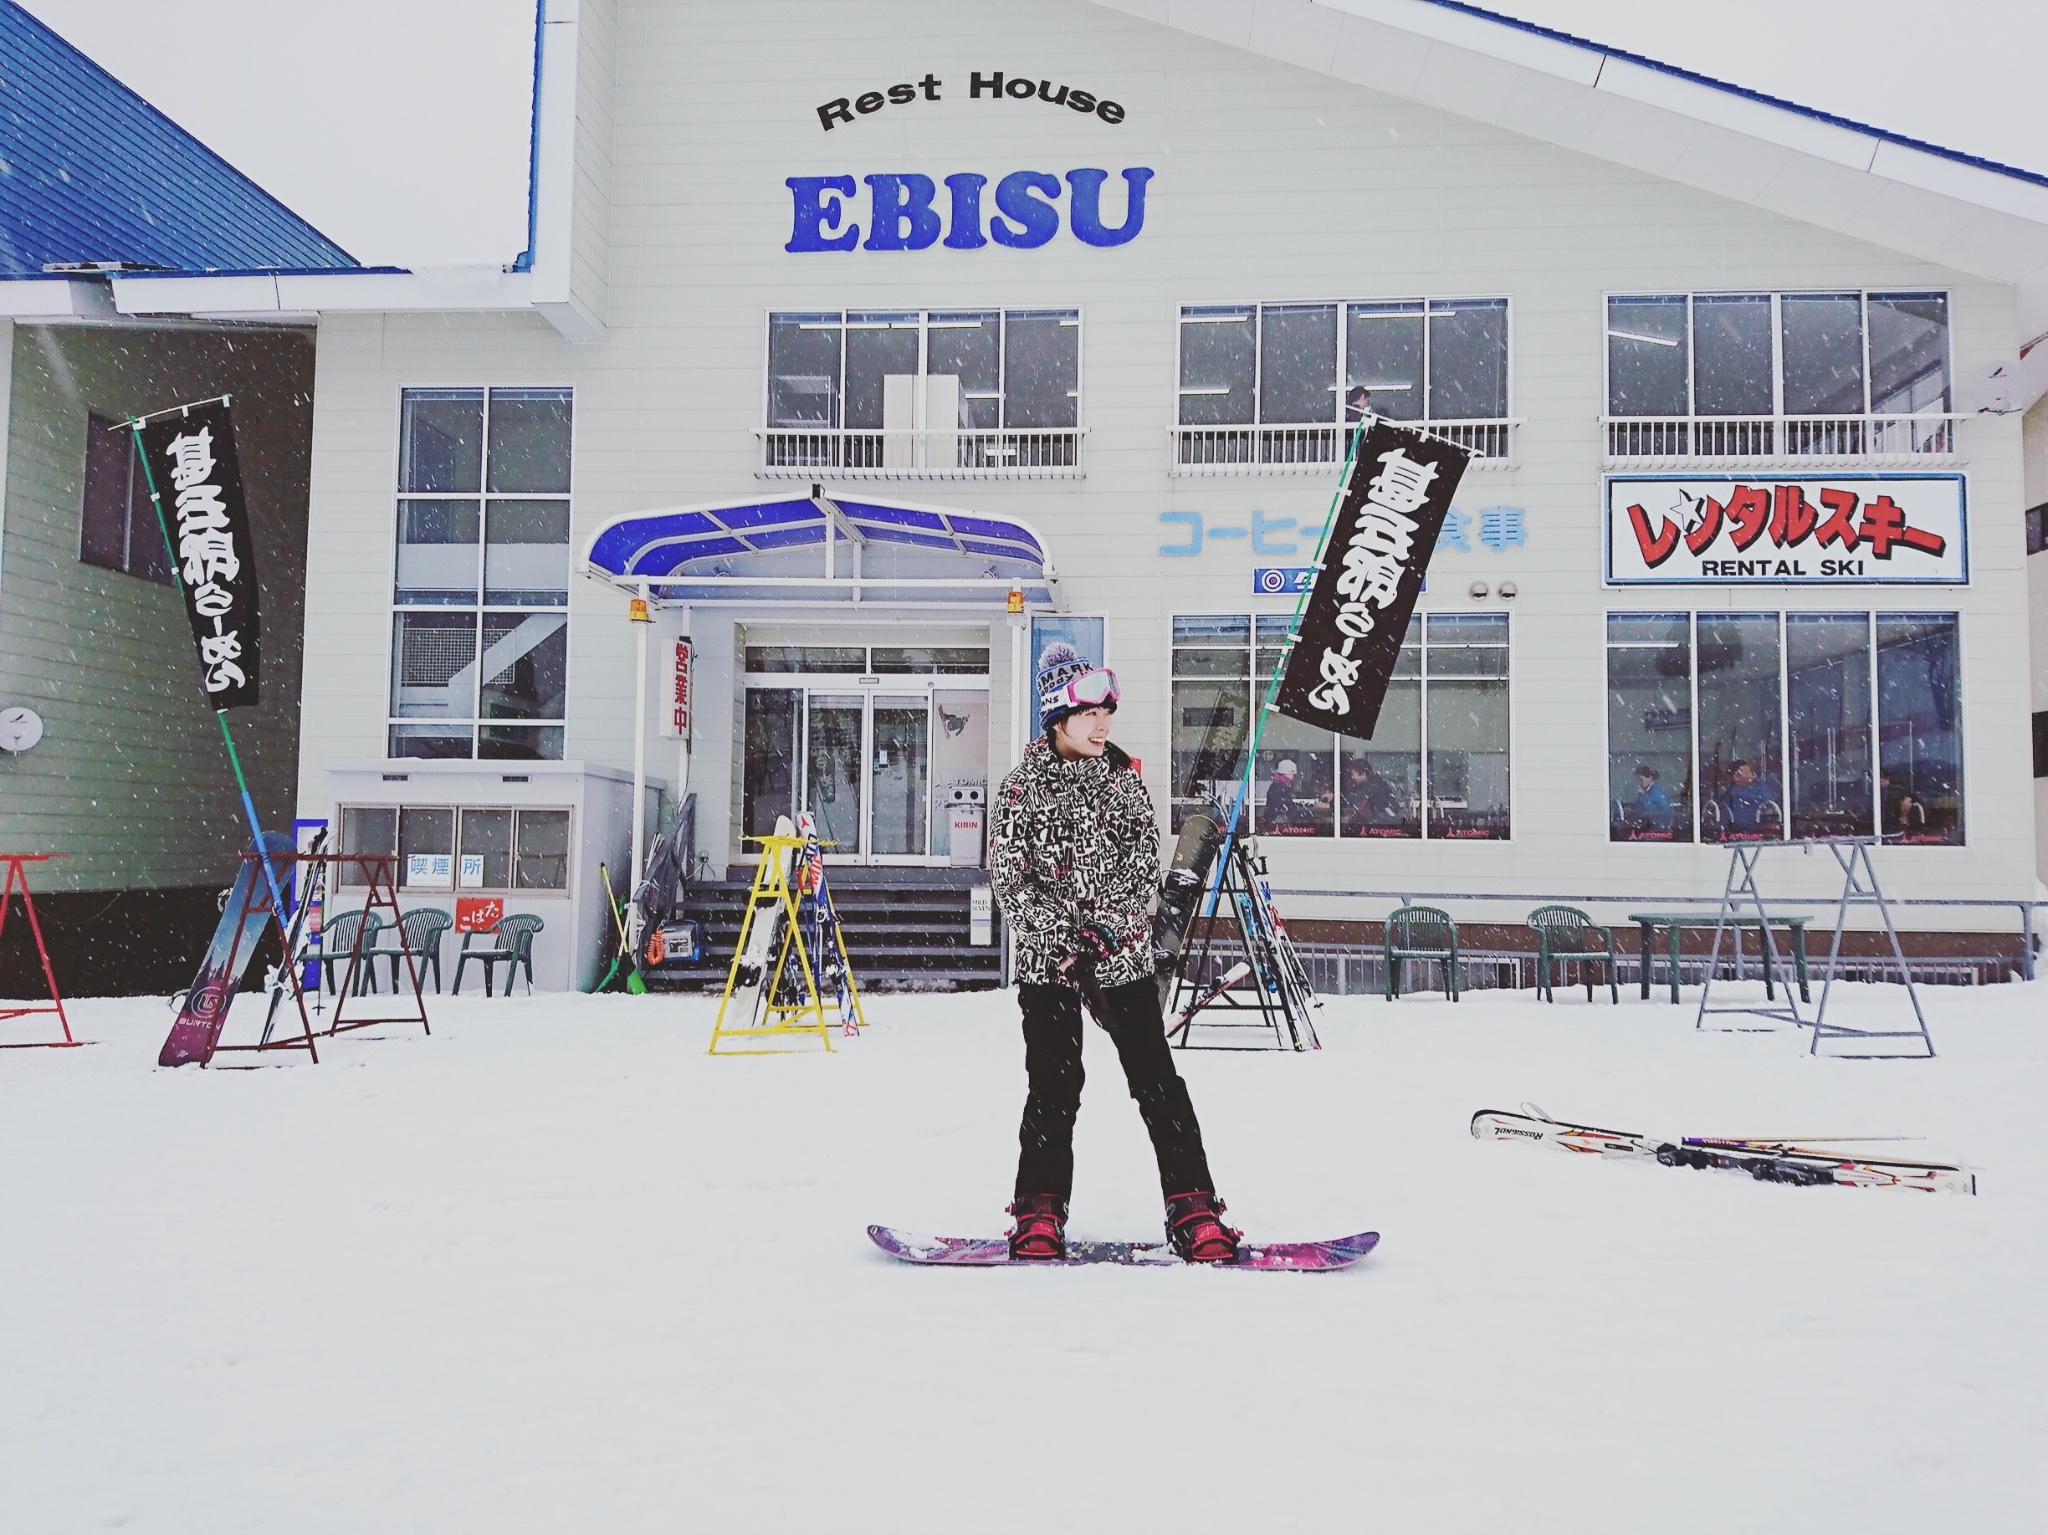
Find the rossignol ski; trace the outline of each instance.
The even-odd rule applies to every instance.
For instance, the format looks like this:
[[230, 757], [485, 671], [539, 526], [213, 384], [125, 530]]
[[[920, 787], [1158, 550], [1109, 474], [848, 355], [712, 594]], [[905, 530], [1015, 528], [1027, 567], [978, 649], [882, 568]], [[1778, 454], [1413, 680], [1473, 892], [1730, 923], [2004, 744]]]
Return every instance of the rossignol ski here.
[[1742, 1138], [1684, 1137], [1664, 1139], [1554, 1120], [1527, 1103], [1522, 1114], [1482, 1109], [1471, 1118], [1471, 1134], [1481, 1140], [1541, 1142], [1586, 1155], [1650, 1161], [1666, 1166], [1741, 1172], [1763, 1182], [1975, 1194], [1975, 1174], [1963, 1167], [1930, 1161], [1848, 1155], [1790, 1141]]

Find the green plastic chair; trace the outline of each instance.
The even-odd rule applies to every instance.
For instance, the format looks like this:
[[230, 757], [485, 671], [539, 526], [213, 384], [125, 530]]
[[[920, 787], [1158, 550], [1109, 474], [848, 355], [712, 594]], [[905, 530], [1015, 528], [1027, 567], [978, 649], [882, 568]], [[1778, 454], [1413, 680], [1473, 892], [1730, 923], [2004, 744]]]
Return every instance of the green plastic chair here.
[[[525, 967], [529, 996], [534, 988], [531, 952], [533, 936], [545, 927], [543, 919], [532, 914], [513, 914], [502, 919], [488, 935], [465, 934], [457, 962], [452, 994], [458, 994], [464, 968], [472, 961], [480, 962], [483, 968], [487, 997], [494, 994], [495, 963], [508, 962], [506, 996], [512, 995], [514, 982], [521, 965]], [[485, 935], [495, 940], [491, 947], [476, 949], [470, 947], [471, 939]]]
[[[420, 907], [405, 913], [401, 921], [406, 947], [410, 949], [422, 981], [431, 972], [435, 991], [442, 990], [440, 952], [442, 935], [453, 926], [453, 919], [445, 910], [429, 907]], [[392, 992], [398, 993], [403, 954], [395, 950], [386, 951], [390, 962]]]
[[1537, 933], [1539, 944], [1538, 993], [1545, 1000], [1554, 1002], [1553, 966], [1566, 959], [1582, 957], [1582, 972], [1588, 1001], [1593, 1000], [1593, 981], [1584, 967], [1596, 963], [1603, 951], [1612, 1002], [1618, 1006], [1618, 990], [1615, 977], [1615, 954], [1611, 929], [1594, 924], [1587, 913], [1567, 905], [1547, 905], [1530, 912], [1526, 924]]
[[1454, 1002], [1460, 999], [1458, 964], [1458, 935], [1455, 923], [1446, 911], [1426, 906], [1404, 905], [1388, 915], [1383, 927], [1387, 1001], [1393, 1001], [1400, 993], [1400, 961], [1408, 959], [1433, 959], [1444, 965], [1448, 994]]
[[347, 974], [350, 957], [357, 944], [357, 929], [361, 928], [361, 956], [356, 976], [355, 995], [377, 989], [374, 954], [384, 922], [380, 913], [372, 910], [367, 912], [348, 912], [324, 922], [320, 937], [320, 952], [324, 985], [332, 994]]

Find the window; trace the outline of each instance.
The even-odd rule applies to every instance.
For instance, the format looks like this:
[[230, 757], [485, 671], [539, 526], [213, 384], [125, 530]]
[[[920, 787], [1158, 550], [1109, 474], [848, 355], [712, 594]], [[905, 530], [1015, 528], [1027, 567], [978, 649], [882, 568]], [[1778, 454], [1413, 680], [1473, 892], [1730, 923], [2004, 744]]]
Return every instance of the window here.
[[408, 389], [402, 401], [388, 756], [557, 760], [563, 755], [570, 557], [572, 396], [566, 388]]
[[762, 473], [768, 477], [800, 477], [827, 468], [862, 477], [922, 478], [1063, 475], [1077, 472], [1080, 425], [1080, 317], [1077, 309], [769, 313]]
[[[500, 807], [407, 807], [343, 807], [340, 851], [345, 855], [396, 855], [399, 886], [413, 894], [449, 890], [459, 894], [566, 890], [568, 886], [570, 811]], [[356, 887], [367, 882], [363, 865], [343, 863], [342, 884]]]
[[164, 541], [136, 450], [134, 433], [110, 417], [92, 414], [88, 418], [81, 515], [80, 561], [164, 584], [172, 584], [172, 573]]
[[1957, 715], [1959, 668], [1955, 614], [1811, 613], [1613, 613], [1607, 619], [1608, 730], [1610, 839], [1629, 842], [1716, 842], [1881, 835], [1906, 843], [1960, 844], [1962, 837], [1962, 777]]
[[744, 654], [747, 674], [787, 674], [820, 673], [836, 674], [989, 675], [989, 649], [975, 646], [747, 645]]
[[1484, 457], [1506, 459], [1509, 450], [1507, 300], [1469, 299], [1183, 307], [1181, 313], [1176, 465], [1182, 473], [1238, 468], [1324, 465], [1341, 460], [1346, 446], [1343, 426], [1373, 412], [1403, 421], [1425, 422]]
[[2048, 551], [2048, 502], [2029, 510], [2025, 515], [2026, 537], [2026, 551], [2030, 555]]
[[1606, 337], [1610, 458], [1913, 458], [1953, 452], [1947, 294], [1846, 292], [1619, 295], [1608, 298]]
[[[1507, 615], [1448, 614], [1412, 618], [1372, 740], [1333, 735], [1278, 715], [1269, 716], [1254, 767], [1249, 824], [1262, 836], [1372, 838], [1504, 839], [1510, 835], [1509, 768], [1509, 632]], [[1188, 815], [1220, 802], [1227, 810], [1243, 772], [1250, 722], [1263, 699], [1294, 620], [1288, 615], [1175, 616], [1171, 710], [1172, 820], [1177, 831]]]

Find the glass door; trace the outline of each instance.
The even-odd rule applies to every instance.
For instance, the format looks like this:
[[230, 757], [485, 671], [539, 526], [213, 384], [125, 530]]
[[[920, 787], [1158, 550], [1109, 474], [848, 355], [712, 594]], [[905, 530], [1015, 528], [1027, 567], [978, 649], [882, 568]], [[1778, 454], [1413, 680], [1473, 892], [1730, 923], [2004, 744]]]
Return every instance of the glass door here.
[[923, 859], [928, 850], [930, 694], [919, 696], [872, 696], [872, 749], [869, 754], [871, 823], [867, 844], [873, 859]]
[[864, 832], [864, 752], [866, 701], [865, 695], [810, 692], [807, 697], [805, 741], [804, 807], [814, 815], [819, 838], [827, 854], [860, 858], [867, 852]]

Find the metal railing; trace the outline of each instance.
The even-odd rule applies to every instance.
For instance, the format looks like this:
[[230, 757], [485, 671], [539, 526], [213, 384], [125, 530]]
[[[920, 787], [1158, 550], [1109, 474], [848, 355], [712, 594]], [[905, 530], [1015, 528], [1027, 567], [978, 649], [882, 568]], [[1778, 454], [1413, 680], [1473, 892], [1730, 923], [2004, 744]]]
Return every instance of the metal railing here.
[[[1295, 943], [1295, 948], [1315, 990], [1322, 996], [1383, 996], [1385, 991], [1385, 955], [1378, 944]], [[1536, 985], [1537, 953], [1517, 950], [1461, 950], [1458, 963], [1460, 991], [1531, 989]], [[1995, 984], [2009, 980], [2017, 960], [2012, 956], [1979, 955], [1908, 957], [1915, 984], [1965, 986]], [[1593, 982], [1597, 993], [1606, 987], [1605, 956], [1555, 955], [1553, 983], [1559, 991]], [[1898, 982], [1897, 962], [1889, 956], [1843, 956], [1834, 971], [1839, 981]], [[1442, 961], [1403, 959], [1402, 993], [1445, 990]], [[1717, 981], [1762, 979], [1762, 960], [1752, 949], [1740, 956], [1723, 954], [1715, 977]], [[1617, 941], [1615, 984], [1624, 989], [1641, 987], [1642, 963], [1638, 951], [1624, 951]], [[1680, 957], [1680, 981], [1685, 987], [1705, 984], [1710, 963], [1709, 954], [1685, 954]], [[1668, 987], [1667, 956], [1661, 951], [1652, 957], [1653, 987]], [[1808, 956], [1813, 987], [1819, 987], [1825, 955]], [[1789, 961], [1780, 954], [1780, 975]]]
[[760, 445], [759, 477], [770, 479], [808, 479], [822, 472], [846, 479], [910, 479], [1079, 478], [1084, 473], [1080, 451], [1085, 429], [860, 429], [803, 427], [755, 429]]
[[[1184, 426], [1172, 428], [1173, 448], [1171, 471], [1176, 477], [1260, 473], [1318, 472], [1344, 461], [1350, 425], [1300, 425]], [[1400, 422], [1468, 449], [1473, 454], [1472, 467], [1512, 468], [1518, 419]]]
[[1756, 466], [1816, 467], [1825, 465], [1920, 464], [1957, 456], [1957, 423], [1965, 418], [1952, 412], [1902, 415], [1602, 417], [1608, 466], [1669, 467], [1735, 462]]
[[[1616, 894], [1404, 890], [1380, 891], [1281, 886], [1272, 892], [1278, 897], [1349, 900], [1436, 905], [1450, 909], [1452, 903], [1503, 903], [1526, 910], [1545, 904], [1565, 904], [1588, 908], [1604, 906], [1660, 911], [1696, 906], [1718, 911], [1722, 895]], [[2035, 911], [2048, 909], [2048, 898], [1899, 898], [1888, 899], [1890, 907], [1920, 907], [1965, 910], [2014, 911], [2018, 917], [2019, 955], [1908, 956], [1917, 981], [1924, 968], [1948, 965], [2018, 969], [2023, 980], [2035, 980], [2040, 939], [2036, 935]], [[1834, 911], [1840, 905], [1840, 896], [1771, 897], [1770, 907]], [[1845, 955], [1838, 961], [1837, 974], [1850, 978], [1851, 968], [1896, 964], [1889, 956]], [[1810, 963], [1818, 976], [1832, 933], [1813, 930]], [[1606, 925], [1628, 927], [1625, 911]], [[1477, 918], [1464, 918], [1473, 925], [1504, 925]], [[1681, 964], [1704, 960], [1706, 956], [1685, 956]], [[1634, 956], [1623, 958], [1624, 968], [1635, 962]], [[1931, 969], [1931, 982], [1940, 983]], [[1339, 945], [1352, 950], [1359, 945]]]

